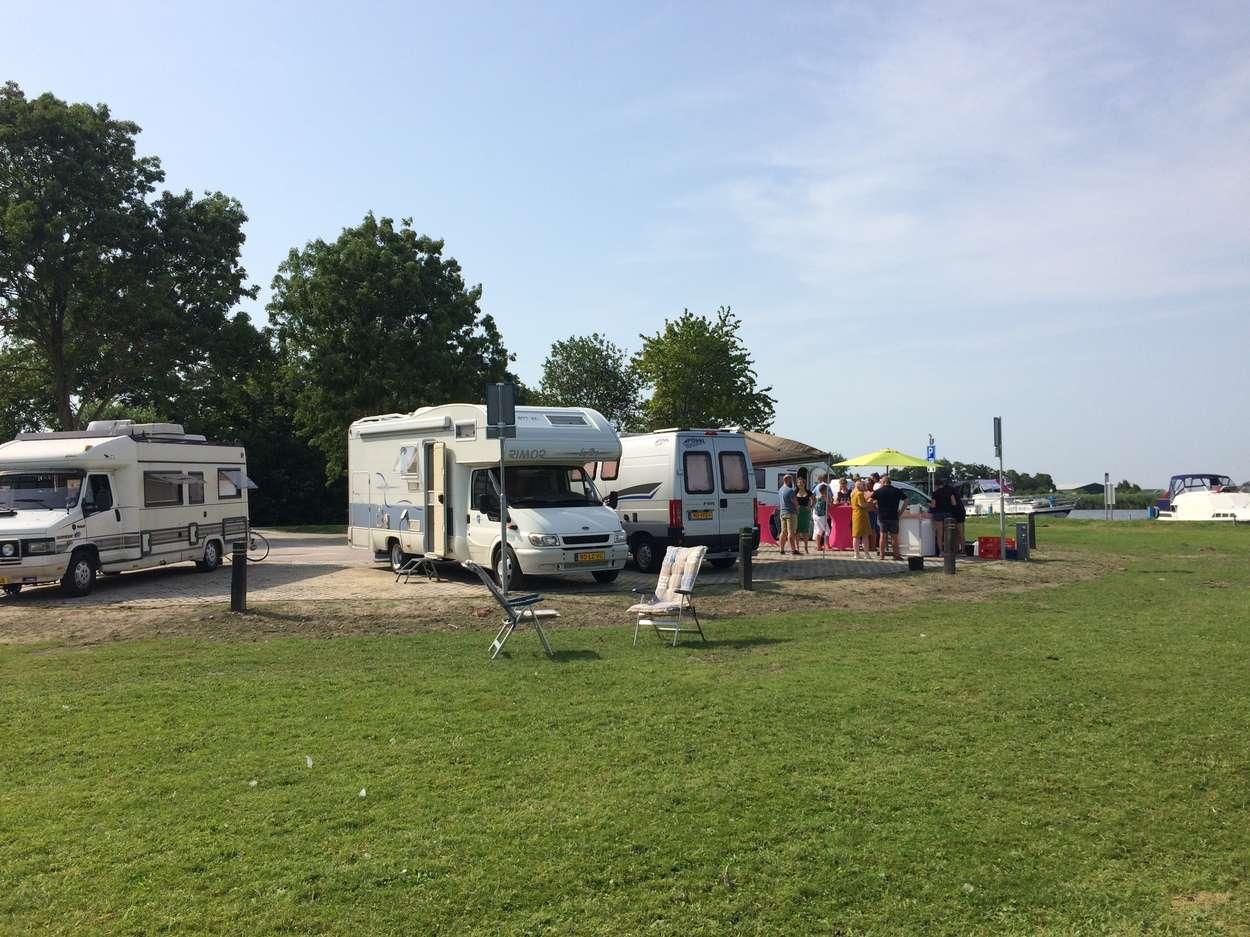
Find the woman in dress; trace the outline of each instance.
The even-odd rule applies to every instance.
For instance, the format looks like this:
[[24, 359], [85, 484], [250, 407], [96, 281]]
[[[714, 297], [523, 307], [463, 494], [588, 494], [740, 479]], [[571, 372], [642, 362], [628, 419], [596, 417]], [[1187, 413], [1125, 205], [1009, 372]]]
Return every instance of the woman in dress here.
[[861, 558], [861, 548], [864, 552], [864, 558], [870, 557], [871, 553], [869, 546], [870, 529], [868, 515], [869, 502], [864, 481], [857, 480], [851, 495], [852, 521], [852, 527], [851, 531], [856, 559]]
[[813, 493], [813, 520], [817, 552], [824, 552], [828, 549], [832, 549], [832, 541], [830, 519], [830, 509], [832, 502], [832, 494], [829, 486], [822, 476]]
[[808, 554], [812, 533], [812, 495], [808, 487], [806, 475], [800, 474], [797, 481], [796, 496], [796, 503], [798, 510], [797, 533], [803, 547], [804, 554]]

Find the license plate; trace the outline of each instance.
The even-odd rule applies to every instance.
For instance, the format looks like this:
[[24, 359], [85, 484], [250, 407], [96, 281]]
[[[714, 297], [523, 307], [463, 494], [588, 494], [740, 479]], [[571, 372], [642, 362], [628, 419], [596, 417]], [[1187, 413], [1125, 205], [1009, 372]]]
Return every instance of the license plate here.
[[688, 519], [693, 521], [710, 520], [714, 519], [714, 512], [711, 510], [693, 510], [688, 512]]
[[582, 552], [576, 553], [574, 558], [576, 563], [583, 563], [604, 562], [606, 559], [606, 551], [593, 551], [591, 552]]
[[0, 576], [0, 585], [3, 585], [8, 583], [8, 579], [4, 576]]

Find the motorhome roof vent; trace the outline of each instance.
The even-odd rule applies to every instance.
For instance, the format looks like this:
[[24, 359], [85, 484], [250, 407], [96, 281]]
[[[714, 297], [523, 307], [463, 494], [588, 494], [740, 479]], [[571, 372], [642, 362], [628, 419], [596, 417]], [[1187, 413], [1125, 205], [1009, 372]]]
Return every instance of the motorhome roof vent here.
[[143, 424], [134, 424], [130, 426], [129, 430], [132, 435], [140, 435], [181, 436], [185, 435], [183, 426], [175, 423], [147, 423]]
[[574, 413], [547, 413], [546, 416], [550, 424], [554, 426], [583, 426], [587, 425], [587, 421], [583, 415]]
[[117, 420], [99, 420], [89, 422], [85, 432], [96, 434], [125, 435], [130, 434], [133, 421], [128, 419], [121, 419]]

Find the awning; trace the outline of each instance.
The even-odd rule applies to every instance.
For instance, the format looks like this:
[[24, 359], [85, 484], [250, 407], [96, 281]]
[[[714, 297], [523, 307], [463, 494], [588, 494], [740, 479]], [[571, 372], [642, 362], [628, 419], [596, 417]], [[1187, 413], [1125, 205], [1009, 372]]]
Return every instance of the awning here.
[[744, 431], [751, 463], [755, 467], [766, 467], [780, 465], [797, 465], [828, 460], [831, 456], [829, 452], [792, 439], [754, 431]]

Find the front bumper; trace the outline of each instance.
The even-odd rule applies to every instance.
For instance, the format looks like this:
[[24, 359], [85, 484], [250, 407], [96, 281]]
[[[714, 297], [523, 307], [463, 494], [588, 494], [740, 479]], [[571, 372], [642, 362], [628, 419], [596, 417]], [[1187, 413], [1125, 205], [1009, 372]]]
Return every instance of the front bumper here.
[[68, 558], [62, 555], [58, 557], [39, 558], [37, 562], [31, 558], [24, 558], [17, 564], [0, 564], [0, 586], [17, 584], [28, 585], [58, 581], [64, 576]]
[[[616, 570], [622, 569], [629, 555], [627, 544], [580, 547], [537, 547], [527, 544], [522, 547], [513, 542], [512, 548], [523, 573], [527, 575], [559, 575], [571, 573]], [[579, 561], [577, 555], [603, 553], [603, 560]]]

